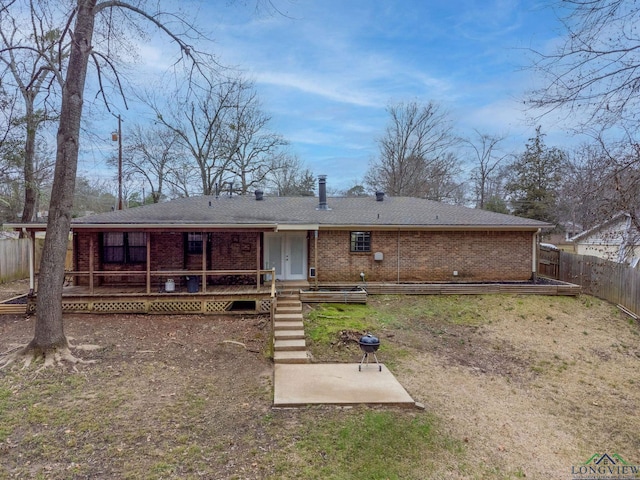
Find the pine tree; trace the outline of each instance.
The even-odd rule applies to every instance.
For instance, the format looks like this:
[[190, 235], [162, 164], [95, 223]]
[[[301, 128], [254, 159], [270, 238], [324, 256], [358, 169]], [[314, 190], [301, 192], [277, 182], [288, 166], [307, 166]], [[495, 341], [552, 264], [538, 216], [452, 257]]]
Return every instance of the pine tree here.
[[525, 151], [512, 163], [506, 189], [509, 194], [512, 213], [519, 216], [553, 223], [557, 222], [557, 194], [562, 177], [561, 175], [566, 161], [566, 153], [554, 147], [550, 148], [545, 145], [541, 127], [537, 126], [535, 137], [529, 139]]

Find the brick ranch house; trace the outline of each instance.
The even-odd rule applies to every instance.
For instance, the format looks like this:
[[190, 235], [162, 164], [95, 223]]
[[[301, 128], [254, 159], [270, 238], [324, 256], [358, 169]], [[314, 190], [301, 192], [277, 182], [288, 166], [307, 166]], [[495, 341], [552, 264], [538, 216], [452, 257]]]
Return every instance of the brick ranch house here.
[[[492, 282], [527, 282], [536, 276], [539, 231], [551, 225], [534, 220], [415, 198], [386, 196], [379, 192], [375, 197], [327, 198], [324, 180], [321, 176], [319, 197], [269, 197], [258, 191], [255, 196], [224, 195], [180, 198], [168, 202], [77, 218], [72, 221], [73, 271], [68, 272], [64, 307], [69, 311], [118, 311], [163, 312], [174, 311], [215, 312], [239, 309], [268, 311], [272, 294], [287, 285], [309, 290], [336, 287], [375, 286], [410, 284]], [[44, 226], [13, 225], [34, 232]]]

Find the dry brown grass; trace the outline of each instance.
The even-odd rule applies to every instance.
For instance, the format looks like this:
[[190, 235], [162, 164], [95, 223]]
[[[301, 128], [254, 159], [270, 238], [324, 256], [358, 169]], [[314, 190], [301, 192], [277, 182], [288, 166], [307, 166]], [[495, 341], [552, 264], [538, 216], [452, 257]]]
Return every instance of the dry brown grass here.
[[[609, 304], [590, 297], [575, 298], [486, 296], [458, 300], [463, 305], [473, 304], [478, 317], [471, 325], [456, 325], [431, 318], [431, 332], [424, 335], [406, 335], [414, 343], [411, 353], [398, 362], [397, 375], [402, 384], [431, 411], [446, 421], [448, 434], [465, 441], [468, 462], [488, 471], [494, 468], [511, 478], [524, 475], [528, 478], [571, 478], [571, 466], [584, 462], [596, 453], [618, 453], [630, 463], [640, 464], [640, 391], [638, 387], [638, 368], [640, 364], [640, 339], [638, 325]], [[399, 343], [405, 342], [402, 333], [395, 336]]]

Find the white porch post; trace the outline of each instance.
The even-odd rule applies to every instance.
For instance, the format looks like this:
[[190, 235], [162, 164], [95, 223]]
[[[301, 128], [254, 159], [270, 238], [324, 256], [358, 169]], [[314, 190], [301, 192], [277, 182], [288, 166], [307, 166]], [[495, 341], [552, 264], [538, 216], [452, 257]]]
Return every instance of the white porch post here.
[[35, 289], [35, 231], [29, 231], [29, 254], [28, 258], [29, 262], [30, 289], [30, 295], [34, 293]]

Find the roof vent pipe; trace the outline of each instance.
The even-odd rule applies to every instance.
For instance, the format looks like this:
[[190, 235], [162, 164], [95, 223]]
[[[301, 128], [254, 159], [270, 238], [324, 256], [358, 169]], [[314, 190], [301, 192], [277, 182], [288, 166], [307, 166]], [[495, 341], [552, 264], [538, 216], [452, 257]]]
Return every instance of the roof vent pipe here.
[[263, 191], [261, 190], [256, 190], [255, 193], [255, 197], [257, 201], [259, 201], [263, 200]]
[[375, 193], [376, 197], [376, 201], [383, 201], [384, 199], [385, 193], [381, 191], [376, 191]]
[[319, 201], [318, 210], [328, 210], [327, 202], [326, 181], [326, 175], [318, 175], [319, 183]]

